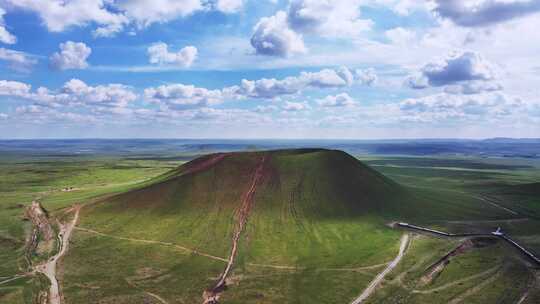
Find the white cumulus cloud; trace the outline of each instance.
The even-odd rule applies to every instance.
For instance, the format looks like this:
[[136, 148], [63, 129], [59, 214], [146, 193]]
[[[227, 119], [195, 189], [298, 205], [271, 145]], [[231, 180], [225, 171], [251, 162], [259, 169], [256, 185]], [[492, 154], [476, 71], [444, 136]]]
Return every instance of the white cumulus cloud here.
[[0, 95], [5, 96], [23, 97], [28, 95], [30, 93], [31, 87], [30, 85], [21, 82], [15, 81], [0, 80]]
[[287, 13], [287, 19], [292, 29], [299, 32], [310, 33], [316, 33], [322, 36], [339, 37], [349, 37], [356, 36], [363, 31], [370, 29], [373, 24], [372, 20], [360, 18], [360, 7], [363, 1], [357, 0], [291, 0]]
[[78, 79], [71, 79], [65, 83], [59, 91], [52, 91], [44, 87], [40, 87], [34, 91], [31, 90], [31, 86], [21, 82], [0, 80], [0, 95], [15, 97], [33, 102], [37, 105], [54, 108], [59, 108], [68, 106], [107, 107], [125, 107], [131, 102], [136, 100], [137, 96], [129, 87], [119, 84], [112, 84], [93, 86], [88, 85], [84, 82]]
[[255, 27], [251, 42], [257, 54], [286, 57], [307, 52], [303, 39], [303, 34], [314, 34], [325, 37], [334, 37], [347, 38], [356, 37], [362, 32], [371, 29], [373, 21], [369, 19], [360, 19], [360, 7], [363, 1], [357, 0], [291, 0], [286, 11], [279, 11], [273, 16], [261, 18]]
[[68, 41], [60, 44], [60, 51], [53, 54], [50, 58], [50, 66], [55, 69], [59, 70], [76, 69], [84, 69], [88, 67], [87, 59], [91, 53], [91, 49], [83, 43], [79, 42]]
[[58, 0], [5, 0], [9, 5], [34, 12], [39, 15], [43, 22], [51, 32], [61, 32], [72, 26], [84, 26], [93, 23], [100, 26], [121, 28], [123, 24], [128, 22], [127, 18], [122, 14], [113, 12], [106, 7], [108, 0], [74, 0], [70, 1]]
[[118, 0], [114, 2], [115, 6], [124, 12], [127, 17], [137, 23], [141, 27], [147, 26], [153, 23], [161, 23], [170, 21], [180, 17], [185, 17], [203, 9], [202, 1], [198, 0]]
[[147, 50], [148, 54], [150, 63], [155, 64], [169, 64], [176, 65], [184, 67], [190, 67], [197, 58], [198, 51], [196, 47], [192, 46], [187, 46], [183, 48], [177, 52], [170, 52], [167, 44], [163, 43], [157, 43], [150, 46]]
[[351, 107], [356, 105], [356, 101], [350, 96], [346, 93], [340, 93], [342, 94], [334, 95], [330, 95], [324, 98], [317, 101], [318, 104], [323, 107]]
[[288, 101], [284, 103], [282, 107], [283, 110], [289, 112], [296, 112], [303, 111], [309, 109], [309, 107], [306, 103], [298, 102], [290, 102]]
[[303, 89], [316, 88], [324, 89], [331, 88], [340, 88], [350, 86], [352, 83], [351, 72], [346, 68], [343, 67], [337, 70], [326, 69], [316, 72], [301, 72], [299, 76], [291, 76], [280, 80], [272, 78], [268, 79], [265, 78], [257, 80], [242, 80], [241, 85], [230, 89], [237, 94], [246, 97], [272, 99], [280, 96], [289, 95], [300, 93]]
[[496, 68], [493, 64], [482, 57], [479, 53], [471, 51], [460, 51], [453, 52], [448, 56], [440, 60], [428, 63], [416, 75], [410, 76], [407, 82], [410, 87], [420, 89], [429, 86], [443, 86], [463, 83], [471, 81], [490, 81], [495, 79], [497, 75]]
[[290, 29], [287, 20], [287, 14], [283, 11], [278, 11], [274, 16], [261, 18], [254, 28], [254, 32], [251, 39], [251, 44], [254, 48], [257, 54], [264, 55], [287, 57], [299, 53], [305, 53], [307, 50], [305, 46], [301, 35]]
[[214, 8], [219, 11], [226, 13], [233, 13], [237, 12], [241, 10], [244, 4], [244, 0], [214, 0], [213, 4], [212, 2]]
[[225, 98], [229, 97], [225, 91], [219, 90], [211, 90], [191, 85], [177, 84], [171, 84], [148, 88], [144, 90], [144, 96], [146, 100], [173, 108], [183, 108], [204, 107], [221, 103]]
[[7, 44], [12, 44], [16, 43], [17, 39], [14, 35], [13, 35], [6, 29], [4, 20], [3, 16], [6, 14], [5, 10], [0, 7], [0, 42]]
[[452, 20], [456, 24], [467, 27], [475, 27], [492, 25], [528, 15], [540, 12], [540, 1], [534, 0], [479, 0], [473, 1], [451, 0], [435, 0], [436, 6], [434, 10], [439, 16]]
[[511, 96], [498, 92], [484, 92], [484, 93], [468, 95], [461, 95], [441, 93], [418, 98], [413, 98], [402, 101], [399, 105], [404, 114], [412, 117], [417, 121], [432, 121], [454, 119], [465, 119], [477, 117], [488, 117], [493, 118], [507, 116], [512, 114], [521, 108], [525, 109], [526, 105], [519, 97]]
[[0, 48], [0, 60], [7, 62], [10, 69], [20, 72], [29, 72], [33, 65], [37, 63], [37, 60], [36, 60], [26, 53], [18, 51], [2, 48]]
[[374, 69], [373, 68], [369, 68], [364, 70], [360, 69], [355, 70], [355, 76], [362, 85], [371, 86], [373, 86], [378, 81], [378, 77]]
[[63, 103], [67, 102], [72, 104], [95, 105], [101, 106], [124, 107], [137, 98], [137, 95], [127, 86], [119, 84], [110, 84], [106, 85], [90, 86], [78, 79], [73, 79], [65, 83], [60, 94], [53, 95], [56, 102]]
[[416, 34], [412, 31], [408, 29], [406, 29], [402, 27], [398, 27], [385, 31], [385, 35], [389, 41], [390, 40], [393, 43], [397, 45], [406, 45], [410, 43], [415, 40], [416, 36]]
[[[9, 7], [14, 7], [36, 13], [50, 32], [61, 32], [76, 26], [95, 26], [94, 37], [110, 37], [124, 30], [130, 25], [134, 25], [140, 29], [155, 23], [163, 23], [191, 15], [196, 12], [201, 11], [217, 10], [226, 13], [235, 13], [243, 7], [243, 0], [122, 0], [30, 0], [2, 0]], [[13, 41], [14, 37], [6, 35], [5, 27], [0, 22], [0, 39], [4, 38], [8, 41]]]

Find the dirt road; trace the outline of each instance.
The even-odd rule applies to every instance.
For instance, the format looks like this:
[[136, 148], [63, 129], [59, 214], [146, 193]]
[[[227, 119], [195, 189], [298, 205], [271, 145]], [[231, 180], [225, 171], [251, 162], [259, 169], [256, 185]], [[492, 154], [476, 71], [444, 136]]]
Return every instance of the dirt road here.
[[63, 224], [59, 223], [60, 230], [58, 234], [58, 240], [60, 243], [60, 249], [57, 254], [52, 257], [46, 262], [42, 264], [35, 266], [35, 271], [39, 272], [43, 274], [48, 278], [50, 282], [49, 297], [49, 304], [61, 304], [61, 298], [59, 285], [56, 276], [56, 268], [57, 262], [67, 251], [69, 243], [70, 238], [74, 228], [79, 218], [80, 206], [76, 206], [78, 207], [74, 207], [75, 213], [73, 220], [67, 224]]
[[390, 262], [384, 270], [378, 274], [375, 278], [362, 293], [362, 294], [355, 299], [351, 304], [359, 304], [364, 302], [373, 292], [379, 285], [387, 274], [393, 270], [398, 264], [401, 260], [404, 254], [409, 242], [409, 236], [410, 235], [406, 234], [401, 237], [400, 248], [398, 254], [394, 260]]

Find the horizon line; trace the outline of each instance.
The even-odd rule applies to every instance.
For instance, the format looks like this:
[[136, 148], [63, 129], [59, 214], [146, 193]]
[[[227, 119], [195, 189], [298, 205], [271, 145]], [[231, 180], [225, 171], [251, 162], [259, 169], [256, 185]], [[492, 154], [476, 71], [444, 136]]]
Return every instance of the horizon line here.
[[396, 138], [299, 138], [280, 138], [278, 137], [244, 138], [226, 137], [222, 138], [200, 137], [184, 137], [186, 138], [178, 137], [69, 137], [61, 138], [63, 137], [31, 138], [32, 137], [24, 138], [25, 137], [17, 138], [0, 138], [0, 141], [36, 140], [234, 140], [243, 141], [274, 140], [293, 141], [297, 140], [304, 141], [308, 140], [323, 141], [393, 141], [416, 140], [467, 140], [472, 141], [495, 140], [540, 140], [540, 137], [507, 137], [501, 136], [499, 137], [480, 137], [476, 138], [456, 137], [418, 137]]

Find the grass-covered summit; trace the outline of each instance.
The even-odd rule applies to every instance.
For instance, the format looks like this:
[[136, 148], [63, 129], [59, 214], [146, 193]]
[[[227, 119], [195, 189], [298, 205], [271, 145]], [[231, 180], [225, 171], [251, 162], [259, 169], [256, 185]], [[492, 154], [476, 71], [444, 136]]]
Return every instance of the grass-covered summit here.
[[214, 154], [198, 158], [161, 177], [152, 184], [137, 190], [115, 197], [114, 208], [119, 210], [126, 209], [141, 209], [152, 210], [159, 213], [184, 212], [209, 208], [232, 209], [238, 208], [243, 192], [247, 191], [254, 173], [262, 158], [267, 157], [262, 169], [262, 178], [256, 186], [254, 201], [258, 212], [278, 212], [278, 216], [319, 218], [334, 217], [349, 217], [392, 210], [397, 207], [407, 194], [399, 185], [342, 151], [317, 149], [299, 149], [262, 152], [226, 153]]
[[[256, 220], [264, 218], [264, 225], [277, 225], [275, 230], [284, 230], [289, 226], [305, 233], [304, 227], [317, 221], [360, 221], [368, 218], [383, 223], [393, 220], [406, 220], [423, 221], [473, 218], [478, 215], [484, 218], [491, 213], [497, 217], [497, 210], [458, 193], [441, 193], [422, 188], [405, 187], [391, 180], [343, 151], [320, 149], [294, 149], [256, 152], [217, 153], [194, 159], [136, 189], [113, 197], [85, 209], [87, 221], [102, 229], [113, 229], [132, 234], [144, 229], [144, 234], [151, 234], [162, 237], [170, 236], [176, 238], [184, 236], [201, 246], [210, 238], [229, 238], [235, 221], [234, 216], [241, 207], [247, 192], [253, 187], [250, 199], [249, 217], [253, 219], [247, 229], [259, 229]], [[213, 250], [219, 248], [221, 244], [213, 243]], [[255, 174], [260, 175], [254, 184]]]

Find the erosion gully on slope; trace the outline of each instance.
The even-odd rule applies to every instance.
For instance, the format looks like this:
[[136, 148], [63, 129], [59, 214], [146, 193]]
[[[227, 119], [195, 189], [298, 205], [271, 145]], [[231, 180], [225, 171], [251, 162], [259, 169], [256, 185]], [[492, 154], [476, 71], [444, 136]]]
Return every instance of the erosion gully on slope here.
[[28, 265], [32, 265], [31, 257], [33, 253], [42, 250], [48, 251], [51, 250], [54, 243], [54, 232], [52, 226], [49, 221], [47, 213], [38, 201], [32, 201], [31, 205], [25, 209], [25, 217], [31, 221], [32, 225], [32, 230], [26, 241], [25, 257]]
[[[61, 304], [61, 295], [59, 285], [56, 276], [56, 267], [58, 260], [66, 254], [71, 235], [79, 217], [79, 213], [81, 206], [74, 206], [65, 212], [74, 212], [74, 216], [71, 222], [64, 224], [58, 222], [59, 230], [57, 237], [59, 245], [59, 249], [57, 253], [46, 261], [33, 267], [33, 272], [43, 273], [50, 281], [50, 286], [48, 294], [49, 304]], [[32, 219], [39, 218], [39, 221], [32, 221], [34, 225], [38, 225], [37, 228], [41, 228], [45, 226], [51, 226], [49, 220], [46, 216], [46, 213], [39, 203], [33, 203], [31, 207], [27, 210]]]
[[253, 200], [255, 191], [263, 176], [263, 170], [267, 159], [267, 155], [263, 155], [259, 161], [259, 163], [253, 175], [250, 186], [247, 191], [243, 194], [241, 204], [236, 213], [237, 224], [232, 237], [232, 246], [227, 265], [225, 269], [220, 276], [219, 280], [213, 288], [209, 290], [205, 290], [203, 294], [203, 304], [216, 304], [219, 302], [220, 294], [226, 289], [226, 280], [232, 269], [237, 254], [239, 241], [246, 224], [253, 205]]
[[467, 239], [459, 244], [458, 246], [436, 261], [432, 264], [426, 269], [426, 273], [420, 278], [420, 285], [423, 286], [430, 284], [433, 280], [437, 278], [450, 262], [453, 257], [460, 255], [473, 248], [475, 245], [471, 239]]

